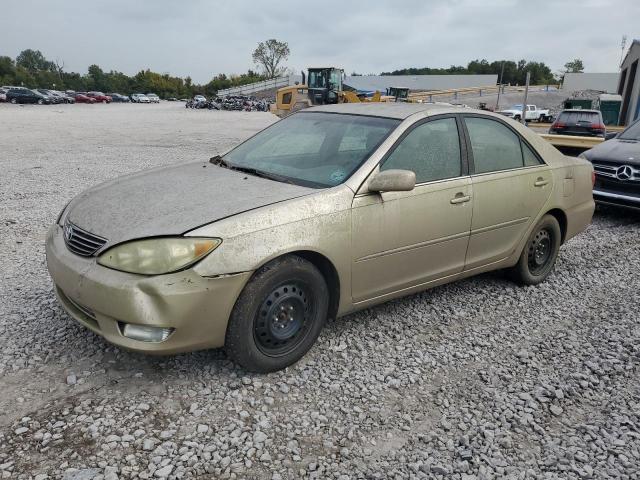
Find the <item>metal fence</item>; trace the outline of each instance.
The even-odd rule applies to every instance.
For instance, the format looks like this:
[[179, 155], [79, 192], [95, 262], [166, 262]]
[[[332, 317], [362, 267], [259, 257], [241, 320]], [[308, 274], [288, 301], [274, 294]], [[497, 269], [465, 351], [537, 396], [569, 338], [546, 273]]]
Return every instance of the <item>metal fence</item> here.
[[276, 78], [235, 87], [218, 91], [217, 96], [222, 97], [232, 95], [247, 95], [258, 92], [274, 88], [278, 88], [289, 85], [289, 77], [280, 77]]

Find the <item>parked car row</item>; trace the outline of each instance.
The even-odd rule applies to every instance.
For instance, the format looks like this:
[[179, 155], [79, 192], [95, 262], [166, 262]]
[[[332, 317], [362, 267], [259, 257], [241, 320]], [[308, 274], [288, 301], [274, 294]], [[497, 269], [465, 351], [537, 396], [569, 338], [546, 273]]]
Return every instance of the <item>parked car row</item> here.
[[51, 90], [41, 89], [33, 90], [22, 87], [4, 86], [0, 88], [0, 101], [4, 102], [17, 103], [50, 104], [71, 103], [75, 103], [75, 99], [63, 92]]
[[99, 91], [79, 92], [68, 90], [64, 92], [55, 90], [39, 88], [37, 89], [29, 89], [24, 87], [10, 86], [2, 86], [0, 89], [0, 102], [7, 102], [15, 104], [24, 104], [29, 103], [43, 105], [43, 104], [80, 103], [126, 103], [130, 102], [139, 103], [159, 103], [160, 99], [157, 95], [152, 93], [144, 94], [132, 94], [131, 97], [117, 93], [104, 93]]

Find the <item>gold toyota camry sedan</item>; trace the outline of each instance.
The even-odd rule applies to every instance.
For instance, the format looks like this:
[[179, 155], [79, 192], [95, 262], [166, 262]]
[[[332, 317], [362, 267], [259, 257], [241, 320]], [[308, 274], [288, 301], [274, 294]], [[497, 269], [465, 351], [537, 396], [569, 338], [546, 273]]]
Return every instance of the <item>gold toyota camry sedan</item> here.
[[507, 269], [515, 281], [530, 285], [543, 281], [552, 271], [561, 245], [587, 227], [594, 211], [592, 165], [584, 160], [565, 156], [530, 130], [509, 119], [491, 113], [443, 105], [393, 103], [331, 105], [308, 109], [275, 123], [223, 155], [208, 160], [143, 171], [96, 186], [75, 197], [61, 213], [46, 239], [47, 264], [60, 302], [72, 318], [114, 344], [136, 351], [166, 354], [223, 346], [231, 358], [249, 370], [265, 372], [281, 369], [299, 360], [313, 345], [327, 319], [489, 270]]

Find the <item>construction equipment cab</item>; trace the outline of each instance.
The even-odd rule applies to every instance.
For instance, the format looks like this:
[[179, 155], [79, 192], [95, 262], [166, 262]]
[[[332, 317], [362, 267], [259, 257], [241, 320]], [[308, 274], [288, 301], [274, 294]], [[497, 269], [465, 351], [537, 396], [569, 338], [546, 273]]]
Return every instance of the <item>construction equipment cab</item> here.
[[401, 87], [388, 87], [386, 93], [387, 96], [390, 97], [389, 101], [402, 102], [409, 102], [409, 88]]
[[302, 84], [284, 87], [279, 89], [276, 94], [276, 103], [271, 106], [271, 112], [282, 117], [301, 109], [316, 105], [331, 104], [340, 103], [343, 89], [343, 70], [332, 67], [326, 68], [308, 68], [308, 83], [304, 72], [302, 72]]
[[308, 73], [308, 97], [312, 105], [316, 105], [335, 104], [339, 102], [340, 93], [344, 89], [342, 84], [344, 72], [342, 69], [328, 67], [326, 68], [309, 68]]

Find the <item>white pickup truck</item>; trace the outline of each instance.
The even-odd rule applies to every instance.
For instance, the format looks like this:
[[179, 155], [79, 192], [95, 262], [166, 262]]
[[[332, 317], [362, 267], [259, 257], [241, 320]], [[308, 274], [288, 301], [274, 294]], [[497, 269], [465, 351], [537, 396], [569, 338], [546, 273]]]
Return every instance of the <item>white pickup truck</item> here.
[[[538, 109], [536, 105], [529, 105], [528, 103], [525, 113], [525, 121], [531, 121], [546, 122], [551, 121], [552, 117], [550, 114], [548, 109]], [[520, 121], [522, 117], [522, 104], [516, 104], [507, 109], [497, 112], [515, 120]]]

